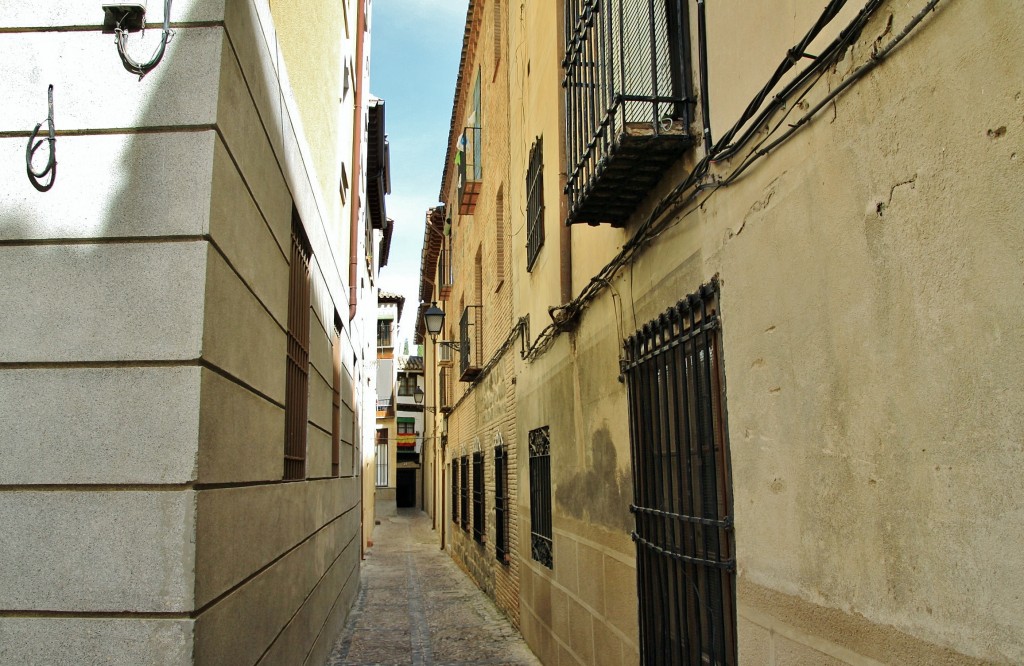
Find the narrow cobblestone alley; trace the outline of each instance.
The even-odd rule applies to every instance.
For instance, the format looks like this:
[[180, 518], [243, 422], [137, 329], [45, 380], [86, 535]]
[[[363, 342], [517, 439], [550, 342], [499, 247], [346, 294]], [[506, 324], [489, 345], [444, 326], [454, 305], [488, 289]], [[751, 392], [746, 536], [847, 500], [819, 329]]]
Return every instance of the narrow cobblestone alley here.
[[360, 593], [348, 621], [327, 662], [327, 666], [382, 664], [402, 664], [531, 665], [540, 663], [517, 632], [492, 602], [439, 548], [428, 517], [420, 511], [401, 509], [398, 516], [384, 520], [374, 531], [374, 545], [363, 564]]

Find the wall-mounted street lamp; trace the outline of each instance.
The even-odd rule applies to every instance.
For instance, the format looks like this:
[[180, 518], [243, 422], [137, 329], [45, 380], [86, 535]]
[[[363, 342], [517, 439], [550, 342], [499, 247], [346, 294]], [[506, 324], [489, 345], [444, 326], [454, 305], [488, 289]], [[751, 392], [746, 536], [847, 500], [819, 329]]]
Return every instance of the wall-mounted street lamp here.
[[416, 404], [423, 404], [425, 396], [425, 391], [421, 387], [417, 386], [414, 390], [413, 394], [414, 400]]
[[444, 346], [461, 351], [462, 349], [462, 341], [453, 341], [437, 340], [437, 337], [440, 333], [443, 327], [445, 316], [445, 312], [436, 305], [436, 301], [433, 301], [431, 305], [423, 314], [424, 325], [434, 344]]

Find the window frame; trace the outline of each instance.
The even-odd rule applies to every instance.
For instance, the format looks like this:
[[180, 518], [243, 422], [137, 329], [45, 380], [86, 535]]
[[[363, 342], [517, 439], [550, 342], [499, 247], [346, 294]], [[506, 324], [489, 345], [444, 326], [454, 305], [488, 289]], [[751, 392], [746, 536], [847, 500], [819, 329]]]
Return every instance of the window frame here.
[[529, 447], [529, 462], [531, 534], [531, 559], [553, 570], [553, 544], [550, 451], [550, 437], [549, 426], [545, 426], [529, 431], [528, 435]]
[[286, 372], [285, 423], [283, 480], [304, 480], [306, 472], [310, 361], [310, 331], [311, 281], [310, 263], [312, 258], [312, 251], [297, 210], [293, 205], [289, 278], [288, 315], [286, 333]]
[[625, 340], [624, 374], [626, 378], [634, 493], [633, 512], [636, 526], [632, 534], [636, 547], [641, 659], [644, 664], [682, 657], [684, 663], [737, 664], [736, 560], [731, 469], [725, 401], [725, 383], [717, 280], [712, 281]]
[[485, 457], [482, 451], [473, 452], [472, 461], [472, 489], [473, 512], [473, 537], [476, 542], [482, 544], [486, 542], [485, 497]]
[[544, 222], [545, 210], [543, 191], [543, 137], [538, 137], [531, 148], [526, 177], [526, 185], [527, 201], [526, 206], [527, 240], [527, 261], [526, 268], [527, 272], [532, 272], [539, 254], [544, 244], [545, 238]]

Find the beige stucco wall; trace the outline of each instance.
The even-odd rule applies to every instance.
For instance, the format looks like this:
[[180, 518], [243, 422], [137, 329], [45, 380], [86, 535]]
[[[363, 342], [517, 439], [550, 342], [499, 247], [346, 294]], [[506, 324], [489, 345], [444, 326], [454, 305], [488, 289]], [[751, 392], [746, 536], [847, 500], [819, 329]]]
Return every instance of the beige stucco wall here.
[[[725, 368], [737, 539], [740, 659], [754, 663], [970, 663], [971, 659], [1013, 663], [1023, 659], [1024, 627], [1016, 610], [1022, 592], [1020, 462], [1022, 375], [1021, 334], [1024, 317], [1020, 175], [1024, 101], [1021, 90], [1021, 8], [994, 1], [976, 4], [942, 3], [909, 40], [798, 135], [692, 214], [674, 221], [585, 311], [574, 332], [562, 334], [546, 354], [515, 366], [518, 445], [524, 447], [528, 430], [547, 424], [551, 428], [555, 543], [553, 572], [521, 555], [523, 633], [544, 660], [590, 663], [597, 658], [637, 660], [633, 547], [629, 539], [631, 490], [625, 388], [616, 381], [622, 339], [715, 275], [721, 278]], [[510, 87], [522, 93], [522, 104], [511, 104], [509, 178], [512, 277], [515, 316], [529, 313], [533, 336], [548, 322], [547, 307], [558, 304], [558, 188], [547, 191], [547, 239], [532, 273], [525, 273], [525, 175], [530, 146], [538, 134], [545, 136], [545, 187], [557, 181], [560, 20], [552, 3], [530, 3], [510, 19]], [[709, 5], [712, 129], [721, 134], [817, 11], [799, 3]], [[656, 200], [688, 172], [699, 147], [675, 165], [625, 230], [572, 228], [573, 294], [578, 293], [636, 228]], [[893, 0], [872, 20], [855, 47], [810, 97], [836, 85], [921, 9], [916, 1]], [[529, 543], [528, 487], [520, 487], [520, 543]], [[519, 479], [528, 479], [525, 457], [518, 465]]]

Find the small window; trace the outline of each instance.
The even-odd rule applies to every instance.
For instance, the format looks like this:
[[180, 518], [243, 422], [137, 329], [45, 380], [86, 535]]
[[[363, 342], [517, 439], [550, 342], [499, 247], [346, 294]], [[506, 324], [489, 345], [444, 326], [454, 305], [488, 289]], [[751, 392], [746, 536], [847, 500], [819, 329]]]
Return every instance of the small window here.
[[399, 395], [406, 396], [413, 396], [418, 385], [417, 374], [411, 373], [399, 373]]
[[542, 139], [538, 138], [531, 151], [529, 165], [526, 179], [527, 193], [527, 272], [531, 271], [544, 241], [543, 169]]
[[476, 451], [473, 455], [473, 539], [478, 543], [484, 543], [486, 531], [484, 507], [484, 490], [485, 486], [484, 471], [484, 454]]
[[397, 424], [397, 434], [402, 435], [410, 435], [415, 434], [415, 423], [413, 419], [404, 420], [400, 418]]
[[553, 568], [551, 488], [549, 428], [547, 426], [529, 431], [529, 454], [531, 534], [531, 558], [549, 568]]

